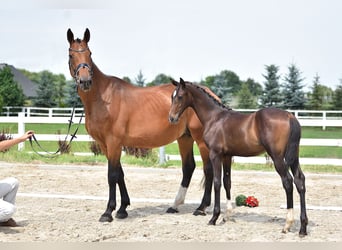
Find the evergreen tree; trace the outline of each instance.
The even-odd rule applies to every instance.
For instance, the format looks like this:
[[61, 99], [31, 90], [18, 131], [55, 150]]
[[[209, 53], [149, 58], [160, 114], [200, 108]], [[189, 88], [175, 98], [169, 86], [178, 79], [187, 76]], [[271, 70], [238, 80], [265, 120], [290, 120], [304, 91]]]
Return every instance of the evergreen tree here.
[[34, 105], [38, 107], [55, 107], [56, 105], [55, 99], [56, 87], [54, 83], [54, 78], [52, 73], [48, 71], [42, 71], [40, 77], [39, 81], [37, 82], [38, 86], [37, 92], [37, 96], [34, 101]]
[[322, 89], [320, 86], [320, 78], [317, 73], [313, 81], [313, 86], [311, 87], [312, 91], [313, 92], [309, 93], [309, 108], [312, 109], [317, 110], [321, 109], [322, 105], [322, 95], [323, 97]]
[[333, 108], [336, 110], [342, 110], [342, 79], [340, 79], [340, 84], [339, 84], [334, 92], [333, 97]]
[[306, 102], [304, 93], [302, 89], [305, 85], [302, 85], [304, 78], [301, 77], [301, 73], [295, 64], [291, 64], [288, 68], [288, 73], [289, 74], [285, 75], [284, 81], [285, 80], [283, 87], [282, 95], [284, 99], [283, 102], [283, 108], [286, 109], [303, 109], [305, 105], [305, 101]]
[[241, 88], [239, 92], [237, 93], [238, 99], [238, 108], [245, 109], [252, 109], [257, 107], [256, 97], [250, 91], [247, 83], [243, 83]]
[[14, 79], [14, 75], [13, 75], [10, 67], [9, 66], [5, 66], [0, 71], [0, 95], [2, 98], [2, 102], [3, 106], [23, 106], [25, 101], [25, 96], [21, 87]]
[[267, 80], [264, 83], [264, 88], [263, 93], [261, 97], [261, 107], [280, 107], [282, 99], [281, 94], [280, 85], [279, 83], [280, 75], [278, 75], [279, 67], [273, 64], [265, 66], [266, 72], [266, 74], [262, 76]]
[[135, 81], [136, 85], [143, 87], [144, 87], [145, 83], [145, 79], [146, 80], [143, 75], [141, 70], [140, 70], [136, 78], [135, 77]]

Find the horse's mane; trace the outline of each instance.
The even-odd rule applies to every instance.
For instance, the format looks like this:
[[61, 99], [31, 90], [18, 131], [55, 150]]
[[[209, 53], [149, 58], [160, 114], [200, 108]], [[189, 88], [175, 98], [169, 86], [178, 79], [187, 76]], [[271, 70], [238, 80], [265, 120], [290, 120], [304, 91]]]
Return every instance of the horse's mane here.
[[190, 82], [187, 82], [185, 83], [190, 85], [193, 86], [198, 89], [205, 93], [214, 103], [220, 107], [228, 110], [232, 110], [233, 109], [228, 106], [228, 107], [221, 102], [219, 101], [210, 94], [204, 87], [194, 83]]

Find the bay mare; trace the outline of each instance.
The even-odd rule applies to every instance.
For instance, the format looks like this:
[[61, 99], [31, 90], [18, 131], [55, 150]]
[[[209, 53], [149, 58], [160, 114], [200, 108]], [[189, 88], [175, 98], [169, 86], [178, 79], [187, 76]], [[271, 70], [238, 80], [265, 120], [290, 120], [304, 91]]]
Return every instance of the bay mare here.
[[[189, 110], [190, 106], [196, 113], [204, 127], [203, 137], [209, 149], [209, 155], [212, 165], [214, 173], [214, 183], [215, 201], [213, 215], [209, 223], [214, 226], [220, 214], [220, 190], [221, 186], [222, 170], [221, 166], [223, 166], [223, 184], [226, 191], [227, 205], [227, 209], [224, 220], [227, 220], [232, 210], [230, 188], [231, 190], [231, 166], [232, 156], [254, 156], [266, 151], [273, 161], [276, 169], [281, 178], [286, 194], [288, 211], [285, 225], [283, 229], [284, 233], [288, 232], [294, 221], [293, 210], [293, 180], [299, 193], [301, 210], [300, 221], [301, 223], [299, 235], [304, 237], [307, 233], [307, 228], [308, 221], [306, 213], [305, 194], [305, 177], [299, 165], [299, 143], [301, 135], [301, 128], [299, 123], [293, 114], [283, 110], [274, 108], [266, 108], [250, 114], [243, 114], [227, 108], [210, 96], [200, 87], [196, 85], [180, 79], [180, 82], [172, 81], [176, 87], [173, 93], [172, 98], [172, 103], [169, 115], [169, 121], [174, 124], [180, 121], [181, 115]], [[293, 178], [289, 171], [289, 166], [293, 175]]]
[[212, 182], [213, 177], [207, 148], [202, 138], [203, 128], [195, 113], [190, 110], [186, 111], [176, 126], [168, 123], [168, 114], [171, 104], [170, 97], [174, 88], [172, 84], [165, 84], [157, 86], [144, 88], [135, 86], [116, 77], [105, 75], [93, 62], [88, 44], [91, 34], [87, 28], [82, 39], [74, 39], [73, 32], [69, 29], [67, 33], [67, 39], [69, 43], [69, 64], [70, 72], [78, 87], [78, 93], [84, 106], [85, 114], [85, 126], [87, 131], [98, 143], [108, 160], [108, 172], [109, 198], [106, 210], [100, 218], [100, 222], [113, 221], [112, 213], [116, 208], [116, 187], [118, 183], [121, 199], [121, 205], [116, 214], [116, 218], [124, 218], [128, 216], [126, 209], [130, 201], [124, 178], [124, 173], [120, 161], [122, 146], [130, 146], [144, 148], [153, 148], [168, 144], [177, 140], [182, 161], [182, 168], [183, 176], [179, 190], [173, 205], [169, 208], [167, 212], [177, 212], [179, 205], [183, 203], [195, 166], [193, 151], [193, 142], [197, 143], [203, 162], [205, 178], [205, 189], [201, 204], [193, 214], [203, 214], [206, 207], [210, 205]]

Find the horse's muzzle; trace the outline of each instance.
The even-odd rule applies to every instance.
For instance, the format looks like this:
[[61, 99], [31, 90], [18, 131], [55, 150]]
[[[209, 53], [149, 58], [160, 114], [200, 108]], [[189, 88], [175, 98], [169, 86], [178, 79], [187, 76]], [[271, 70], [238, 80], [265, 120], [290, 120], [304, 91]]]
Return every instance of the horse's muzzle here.
[[92, 82], [91, 78], [90, 80], [85, 80], [79, 79], [77, 82], [81, 90], [85, 91], [85, 92], [90, 90]]
[[179, 120], [178, 117], [170, 116], [170, 114], [168, 119], [171, 124], [176, 124], [178, 121]]

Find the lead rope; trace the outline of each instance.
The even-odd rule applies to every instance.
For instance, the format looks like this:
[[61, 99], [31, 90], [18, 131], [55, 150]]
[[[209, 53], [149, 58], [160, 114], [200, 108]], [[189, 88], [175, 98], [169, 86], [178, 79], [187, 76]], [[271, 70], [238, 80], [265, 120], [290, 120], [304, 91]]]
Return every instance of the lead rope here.
[[[61, 151], [61, 147], [60, 147], [54, 152], [50, 152], [44, 149], [38, 141], [34, 134], [29, 138], [29, 139], [32, 150], [37, 154], [43, 157], [49, 158], [53, 158], [58, 156], [60, 151]], [[63, 144], [65, 144], [67, 141], [71, 128], [73, 121], [72, 121], [74, 116], [76, 103], [75, 101], [73, 108], [70, 119], [67, 121], [69, 122], [68, 126], [68, 130], [65, 137]], [[82, 119], [84, 115], [84, 112], [82, 112], [81, 116], [78, 123], [77, 127], [74, 132], [75, 133], [70, 134], [71, 137], [69, 142], [67, 143], [67, 147], [70, 146], [74, 138], [77, 138], [76, 135], [79, 129]], [[36, 150], [33, 145], [33, 141], [35, 142], [38, 147], [39, 148], [45, 153], [43, 154], [41, 153]], [[77, 88], [76, 86], [76, 90], [77, 92]]]

